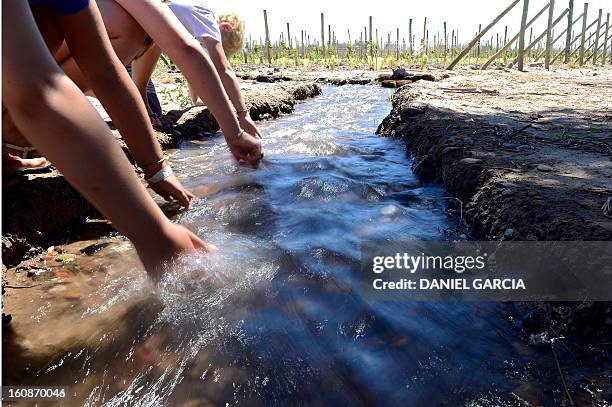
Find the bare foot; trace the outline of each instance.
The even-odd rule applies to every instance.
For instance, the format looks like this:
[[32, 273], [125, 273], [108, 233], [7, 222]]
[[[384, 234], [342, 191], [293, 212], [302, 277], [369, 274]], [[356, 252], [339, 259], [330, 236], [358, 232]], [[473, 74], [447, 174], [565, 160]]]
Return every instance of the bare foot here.
[[10, 154], [6, 154], [2, 156], [2, 170], [5, 175], [9, 175], [14, 174], [22, 170], [29, 169], [35, 169], [44, 167], [50, 164], [47, 159], [43, 157], [31, 158], [25, 159], [15, 155]]

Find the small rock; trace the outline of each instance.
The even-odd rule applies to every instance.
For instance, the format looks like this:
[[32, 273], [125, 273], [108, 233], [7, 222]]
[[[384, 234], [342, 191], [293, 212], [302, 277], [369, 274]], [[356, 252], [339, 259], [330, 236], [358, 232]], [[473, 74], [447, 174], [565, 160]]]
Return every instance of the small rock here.
[[504, 233], [504, 237], [508, 239], [513, 237], [514, 235], [514, 230], [511, 228], [507, 228]]
[[536, 167], [538, 171], [545, 172], [550, 172], [554, 169], [552, 167], [547, 165], [541, 164], [540, 164]]
[[408, 73], [405, 67], [401, 66], [397, 66], [394, 70], [393, 68], [393, 78], [398, 79], [402, 79], [407, 77], [408, 75]]
[[513, 195], [515, 193], [512, 190], [506, 189], [502, 192], [502, 196], [507, 197], [509, 197]]
[[96, 244], [93, 244], [86, 247], [80, 250], [81, 253], [90, 256], [94, 254], [103, 249], [109, 245], [109, 243], [100, 243]]

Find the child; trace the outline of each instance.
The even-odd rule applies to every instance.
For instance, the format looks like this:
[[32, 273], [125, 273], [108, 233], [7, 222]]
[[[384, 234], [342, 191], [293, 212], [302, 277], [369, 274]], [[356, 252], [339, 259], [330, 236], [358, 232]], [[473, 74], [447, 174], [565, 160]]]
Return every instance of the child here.
[[[2, 115], [10, 116], [12, 123], [33, 145], [54, 162], [69, 182], [105, 215], [118, 230], [130, 238], [148, 273], [158, 278], [163, 264], [182, 252], [211, 248], [183, 227], [170, 222], [150, 197], [132, 170], [130, 165], [108, 128], [74, 83], [63, 73], [54, 60], [45, 43], [52, 49], [64, 40], [74, 49], [93, 30], [99, 30], [101, 20], [94, 2], [86, 0], [37, 0], [36, 4], [42, 5], [62, 23], [62, 36], [41, 36], [28, 4], [21, 1], [2, 1], [2, 94], [5, 110]], [[41, 19], [38, 23], [44, 26], [56, 20]]]
[[[261, 133], [251, 119], [240, 89], [239, 83], [227, 59], [243, 49], [245, 34], [243, 24], [234, 13], [224, 14], [219, 17], [201, 1], [195, 0], [164, 0], [169, 8], [193, 37], [197, 39], [206, 50], [237, 113], [240, 124], [247, 132], [261, 138]], [[153, 46], [134, 62], [135, 70], [134, 80], [142, 95], [144, 95], [143, 87], [147, 84], [161, 54], [161, 50], [157, 46]], [[193, 84], [189, 81], [189, 90], [194, 104], [202, 103], [199, 99], [204, 99], [194, 88]]]

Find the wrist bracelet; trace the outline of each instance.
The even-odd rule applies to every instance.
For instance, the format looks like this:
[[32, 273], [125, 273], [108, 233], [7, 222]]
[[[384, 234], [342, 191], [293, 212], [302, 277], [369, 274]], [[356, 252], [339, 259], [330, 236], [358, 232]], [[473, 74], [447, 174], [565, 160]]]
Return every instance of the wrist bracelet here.
[[147, 165], [142, 165], [141, 168], [146, 169], [144, 168], [149, 167], [153, 165], [161, 164], [168, 161], [169, 159], [168, 155], [164, 154], [163, 154], [161, 159], [158, 160], [152, 163], [146, 164]]
[[237, 116], [239, 116], [243, 113], [248, 113], [248, 109], [243, 109], [245, 110], [241, 110], [236, 112]]
[[165, 166], [167, 167], [164, 167], [155, 174], [149, 178], [145, 179], [149, 185], [151, 185], [162, 181], [174, 175], [172, 168], [169, 166]]
[[243, 135], [245, 132], [245, 130], [241, 129], [237, 136], [234, 138], [239, 139], [243, 136]]

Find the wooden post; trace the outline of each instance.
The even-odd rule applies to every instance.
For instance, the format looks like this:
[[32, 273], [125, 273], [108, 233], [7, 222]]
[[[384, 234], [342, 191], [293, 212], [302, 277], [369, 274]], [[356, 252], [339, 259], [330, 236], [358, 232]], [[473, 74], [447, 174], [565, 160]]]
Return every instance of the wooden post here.
[[374, 45], [372, 35], [373, 25], [373, 21], [372, 16], [369, 16], [369, 41], [370, 53], [370, 57], [373, 64], [374, 61]]
[[550, 64], [552, 56], [553, 36], [552, 30], [552, 26], [554, 14], [554, 10], [555, 0], [549, 0], [549, 11], [547, 29], [546, 46], [545, 69], [550, 69]]
[[[467, 55], [477, 42], [481, 39], [484, 34], [488, 31], [517, 5], [521, 0], [513, 0], [512, 4], [508, 7], [497, 17], [478, 35], [470, 42], [466, 48], [462, 50], [459, 54], [451, 63], [447, 68], [448, 70], [452, 70], [461, 60], [465, 55]], [[457, 42], [458, 40], [458, 31], [457, 33]]]
[[443, 54], [443, 58], [444, 64], [446, 62], [446, 58], [448, 42], [447, 29], [447, 23], [445, 22], [443, 23], [444, 39]]
[[324, 58], [326, 58], [325, 45], [325, 22], [324, 13], [321, 13], [321, 46], [323, 57]]
[[263, 10], [265, 27], [266, 51], [268, 65], [271, 66], [272, 58], [272, 53], [271, 44], [270, 40], [268, 23], [267, 16], [267, 10]]
[[398, 27], [396, 30], [396, 60], [399, 61], [400, 57], [400, 31]]
[[569, 4], [568, 9], [569, 9], [568, 18], [568, 26], [566, 32], [565, 52], [564, 63], [569, 63], [569, 58], [571, 50], [571, 42], [572, 28], [574, 23], [573, 16], [574, 0], [569, 0]]
[[602, 66], [606, 64], [607, 57], [606, 59], [608, 48], [608, 40], [607, 40], [609, 32], [610, 24], [610, 13], [607, 13], [607, 17], [605, 27], [604, 46], [602, 58]]
[[518, 63], [518, 71], [524, 71], [524, 63], [525, 41], [525, 33], [529, 4], [529, 0], [523, 0], [523, 9], [519, 37]]
[[367, 50], [368, 32], [367, 27], [364, 27], [363, 36], [363, 41], [362, 45], [363, 53], [362, 58], [367, 61]]
[[414, 47], [412, 30], [412, 24], [413, 20], [411, 19], [409, 19], [409, 52], [412, 57], [414, 51]]
[[599, 9], [598, 17], [598, 21], [596, 34], [594, 42], [594, 48], [592, 57], [592, 61], [593, 65], [595, 65], [597, 61], [597, 56], [599, 44], [599, 39], [601, 30], [602, 22], [602, 16], [603, 10]]
[[585, 46], [586, 38], [587, 23], [588, 7], [588, 3], [584, 3], [583, 19], [583, 23], [581, 37], [581, 41], [579, 49], [579, 64], [580, 66], [584, 65]]
[[507, 43], [508, 31], [508, 27], [506, 24], [504, 32], [504, 38], [503, 45], [504, 47]]
[[427, 17], [425, 17], [424, 20], [423, 30], [422, 45], [423, 52], [426, 52], [428, 38], [426, 37], [428, 36], [427, 29]]
[[[482, 65], [481, 69], [485, 69], [501, 55], [509, 49], [519, 37], [520, 33], [518, 33], [510, 39], [504, 46], [487, 61]], [[527, 26], [531, 26], [545, 11], [549, 8], [550, 4], [546, 4], [538, 13], [527, 22]]]
[[[477, 60], [478, 62], [481, 54], [481, 42], [479, 39], [478, 43], [477, 52]], [[481, 33], [482, 29], [482, 24], [479, 24], [478, 33], [479, 34]]]

